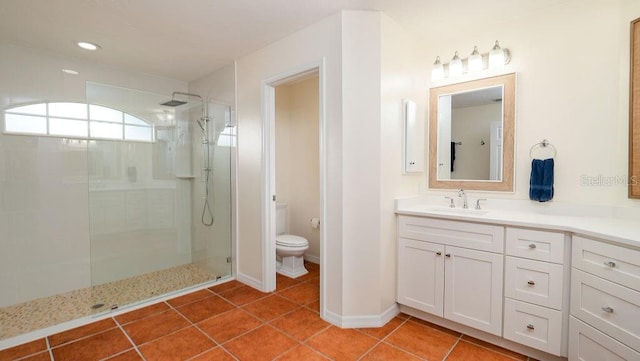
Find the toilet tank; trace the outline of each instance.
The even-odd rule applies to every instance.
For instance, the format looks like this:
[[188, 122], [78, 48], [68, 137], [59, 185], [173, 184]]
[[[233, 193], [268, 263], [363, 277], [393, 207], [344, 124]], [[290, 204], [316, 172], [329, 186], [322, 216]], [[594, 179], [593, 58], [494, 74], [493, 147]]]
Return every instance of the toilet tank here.
[[277, 235], [284, 234], [287, 232], [287, 204], [285, 203], [277, 203], [276, 206], [276, 233]]

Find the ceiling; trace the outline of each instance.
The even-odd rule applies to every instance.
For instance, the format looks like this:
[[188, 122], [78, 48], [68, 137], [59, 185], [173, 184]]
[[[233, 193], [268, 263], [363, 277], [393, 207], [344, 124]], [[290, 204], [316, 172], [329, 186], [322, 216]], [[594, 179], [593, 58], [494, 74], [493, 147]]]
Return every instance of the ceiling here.
[[[485, 26], [497, 19], [501, 21], [513, 21], [529, 12], [571, 0], [462, 0], [452, 1], [430, 0], [0, 0], [0, 42], [44, 50], [71, 59], [86, 60], [120, 68], [138, 71], [185, 81], [198, 79], [244, 55], [250, 53], [343, 9], [383, 11], [426, 43], [435, 36], [443, 37], [443, 30], [455, 23], [457, 32], [473, 31], [475, 26]], [[103, 48], [97, 52], [89, 52], [77, 48], [74, 43], [80, 40], [94, 42]]]

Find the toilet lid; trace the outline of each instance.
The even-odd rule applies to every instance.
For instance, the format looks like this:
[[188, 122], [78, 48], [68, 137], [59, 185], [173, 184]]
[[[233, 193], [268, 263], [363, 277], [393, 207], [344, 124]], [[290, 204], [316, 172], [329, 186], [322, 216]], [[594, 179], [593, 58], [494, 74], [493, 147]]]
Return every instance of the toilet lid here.
[[307, 246], [308, 242], [305, 238], [298, 236], [286, 234], [282, 234], [284, 235], [277, 235], [276, 238], [276, 244], [279, 244], [289, 246]]

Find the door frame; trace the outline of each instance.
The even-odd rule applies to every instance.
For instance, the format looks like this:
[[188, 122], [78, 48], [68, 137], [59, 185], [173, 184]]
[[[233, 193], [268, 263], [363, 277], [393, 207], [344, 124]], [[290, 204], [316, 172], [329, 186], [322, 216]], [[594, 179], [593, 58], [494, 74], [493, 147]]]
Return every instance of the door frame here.
[[319, 125], [320, 190], [320, 316], [324, 316], [324, 302], [326, 274], [325, 260], [326, 254], [326, 221], [327, 156], [325, 106], [325, 59], [323, 58], [317, 61], [291, 68], [283, 72], [262, 81], [261, 88], [263, 148], [262, 177], [262, 257], [263, 291], [272, 292], [276, 287], [276, 249], [275, 245], [276, 227], [276, 202], [274, 198], [276, 189], [275, 175], [275, 87], [282, 85], [307, 77], [317, 73], [319, 86]]

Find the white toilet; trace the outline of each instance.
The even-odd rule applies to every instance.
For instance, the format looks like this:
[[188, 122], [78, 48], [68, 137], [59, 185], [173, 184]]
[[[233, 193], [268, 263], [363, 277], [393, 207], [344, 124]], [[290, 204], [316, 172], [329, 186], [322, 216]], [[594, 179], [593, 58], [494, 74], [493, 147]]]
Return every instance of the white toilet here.
[[276, 208], [276, 251], [278, 267], [277, 272], [291, 278], [295, 278], [308, 273], [304, 265], [304, 261], [303, 256], [305, 252], [309, 247], [308, 240], [302, 237], [284, 233], [287, 231], [287, 203], [277, 203]]

